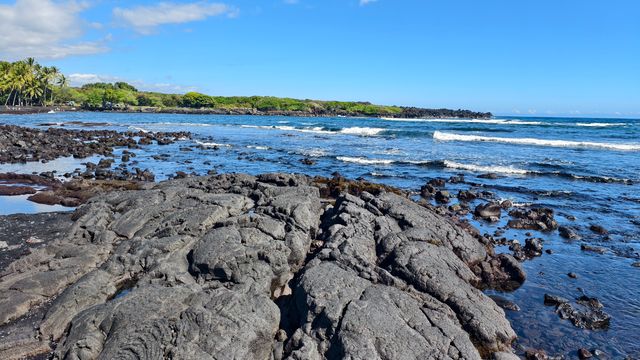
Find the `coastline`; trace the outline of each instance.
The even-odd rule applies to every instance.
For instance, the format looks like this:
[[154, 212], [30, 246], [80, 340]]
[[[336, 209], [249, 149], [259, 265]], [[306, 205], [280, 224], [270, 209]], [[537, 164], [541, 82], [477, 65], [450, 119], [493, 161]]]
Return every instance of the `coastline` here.
[[[475, 179], [465, 179], [458, 174], [447, 181], [446, 177], [440, 180], [434, 179], [424, 186], [418, 194], [415, 189], [408, 194], [419, 205], [431, 209], [439, 215], [451, 220], [477, 218], [473, 223], [486, 224], [496, 224], [486, 227], [479, 227], [477, 231], [459, 222], [457, 226], [461, 226], [475, 234], [484, 232], [481, 242], [491, 244], [492, 251], [504, 253], [506, 246], [510, 248], [505, 252], [516, 258], [521, 266], [530, 268], [542, 258], [552, 260], [562, 255], [554, 255], [558, 250], [557, 244], [545, 243], [543, 252], [541, 243], [536, 236], [546, 236], [544, 231], [511, 229], [507, 222], [514, 221], [512, 227], [521, 227], [534, 226], [535, 222], [533, 219], [543, 216], [548, 216], [547, 212], [528, 212], [535, 208], [535, 204], [528, 205], [521, 211], [521, 204], [516, 205], [505, 203], [505, 208], [501, 208], [498, 223], [491, 217], [495, 215], [496, 208], [478, 208], [478, 204], [492, 204], [502, 201], [500, 195], [487, 192], [482, 186], [474, 185]], [[80, 205], [88, 200], [93, 203], [95, 196], [110, 197], [109, 193], [116, 194], [113, 190], [137, 189], [137, 191], [145, 191], [157, 186], [163, 187], [165, 183], [158, 184], [148, 181], [148, 174], [143, 177], [147, 179], [125, 179], [125, 183], [111, 182], [117, 178], [129, 174], [136, 174], [134, 162], [119, 162], [118, 158], [127, 156], [135, 160], [136, 158], [127, 153], [122, 153], [117, 150], [120, 139], [111, 136], [107, 138], [112, 143], [104, 145], [114, 146], [114, 152], [102, 152], [102, 147], [96, 147], [90, 142], [83, 145], [89, 148], [95, 147], [106, 160], [115, 159], [116, 163], [95, 164], [99, 161], [94, 160], [92, 164], [86, 163], [86, 169], [80, 169], [75, 172], [68, 172], [71, 177], [83, 177], [80, 183], [69, 182], [69, 186], [58, 187], [54, 186], [47, 190], [54, 192], [49, 199], [75, 206]], [[171, 152], [196, 155], [196, 152], [202, 152], [206, 157], [215, 158], [228, 148], [219, 149], [207, 148], [194, 141], [184, 140], [184, 142], [178, 141], [172, 145], [158, 145], [165, 142], [166, 135], [132, 132], [128, 136], [141, 137], [142, 142], [138, 141], [134, 143], [129, 140], [124, 139], [121, 144], [125, 145], [126, 151], [145, 153], [149, 156]], [[490, 293], [493, 301], [503, 307], [505, 312], [510, 320], [521, 311], [512, 310], [521, 306], [523, 315], [532, 304], [528, 302], [520, 302], [515, 305], [509, 292], [499, 291], [495, 293]], [[329, 186], [337, 190], [321, 193], [324, 202], [330, 203], [340, 196], [347, 189], [359, 182], [351, 182], [338, 176], [334, 179], [326, 179], [321, 181], [321, 187]], [[30, 158], [39, 161], [58, 156], [73, 155], [73, 151], [77, 151], [64, 146], [55, 146], [64, 152], [49, 155], [42, 151], [46, 146], [28, 142], [22, 146], [18, 145], [9, 153], [24, 154], [21, 149], [28, 149], [44, 157]], [[17, 128], [17, 134], [23, 131], [35, 131], [43, 135], [15, 135], [26, 140], [48, 138], [48, 142], [52, 141], [51, 136], [57, 134], [64, 138], [76, 138], [88, 140], [90, 138], [75, 134], [46, 130], [38, 130], [26, 128]], [[393, 188], [380, 188], [375, 182], [352, 187], [354, 192], [358, 196], [362, 196], [362, 189], [368, 193], [377, 193], [382, 190], [387, 193], [394, 193]], [[513, 326], [521, 326], [526, 323], [528, 328], [542, 328], [546, 323], [539, 318], [532, 317], [518, 320]], [[220, 177], [195, 177], [192, 173], [179, 171], [171, 176], [187, 182], [198, 182], [204, 179], [214, 179]], [[603, 249], [593, 246], [582, 249], [578, 246], [576, 251], [587, 254], [602, 250]], [[574, 236], [579, 228], [577, 223], [564, 230], [567, 236]], [[516, 352], [523, 356], [532, 349], [528, 347], [523, 347], [516, 343]], [[571, 302], [565, 306], [572, 306], [566, 311], [578, 311], [573, 307], [584, 306], [570, 297]], [[514, 239], [526, 232], [536, 232], [536, 235], [526, 235], [526, 239], [521, 243]], [[537, 281], [540, 275], [536, 271], [530, 272], [528, 268], [529, 281]], [[474, 285], [484, 288], [491, 279], [490, 276], [481, 276], [483, 283]], [[554, 286], [551, 295], [555, 293], [569, 297], [570, 290], [557, 291]], [[289, 180], [277, 180], [278, 186], [291, 186]], [[96, 187], [100, 185], [100, 191], [92, 193], [85, 191]], [[584, 269], [579, 270], [571, 269], [582, 276], [588, 271]], [[497, 175], [494, 179], [499, 189], [502, 181]], [[572, 287], [571, 282], [577, 280], [568, 280], [566, 284], [559, 285], [565, 287]], [[217, 187], [213, 186], [207, 190], [218, 194]], [[553, 222], [546, 222], [545, 226], [552, 228], [556, 227]], [[537, 294], [534, 300], [542, 302], [542, 294]], [[558, 321], [564, 321], [567, 326], [574, 327], [568, 320], [561, 320], [558, 317]], [[174, 141], [178, 138], [187, 138], [184, 134], [174, 136]], [[127, 184], [143, 184], [143, 186], [128, 187]], [[494, 288], [504, 288], [505, 284], [499, 285], [493, 284]], [[84, 133], [79, 130], [64, 130], [70, 132]], [[605, 311], [609, 310], [610, 303], [605, 303]], [[462, 190], [456, 194], [457, 186], [462, 186]], [[11, 140], [3, 143], [13, 144], [18, 142]], [[148, 141], [154, 144], [150, 147], [144, 144]], [[78, 154], [87, 155], [86, 151], [79, 151]], [[582, 344], [578, 343], [573, 349], [578, 349]], [[554, 269], [548, 268], [544, 272], [550, 272]], [[551, 313], [555, 310], [551, 308], [546, 311]], [[559, 217], [567, 216], [555, 213]], [[213, 141], [218, 139], [212, 138], [207, 141]], [[524, 282], [523, 287], [527, 286], [528, 282]], [[97, 181], [98, 176], [104, 180]], [[594, 347], [585, 344], [592, 350]], [[92, 133], [86, 132], [87, 137]], [[590, 295], [593, 296], [593, 287]], [[539, 315], [544, 317], [544, 312]], [[519, 329], [518, 335], [523, 330]], [[156, 149], [149, 153], [150, 149]], [[254, 184], [248, 187], [253, 188]], [[151, 170], [156, 170], [152, 166]], [[553, 230], [554, 234], [558, 230]], [[503, 232], [507, 230], [507, 235]], [[458, 200], [457, 204], [454, 199]], [[583, 233], [579, 235], [587, 235]]]
[[[126, 109], [100, 109], [96, 110], [90, 109], [77, 108], [69, 106], [51, 106], [47, 107], [42, 107], [0, 108], [0, 115], [4, 114], [11, 115], [24, 115], [46, 113], [50, 111], [61, 112], [71, 112], [120, 113], [128, 113], [135, 114], [139, 113], [150, 114], [169, 114], [192, 115], [224, 115], [247, 116], [281, 116], [296, 117], [329, 118], [341, 117], [352, 118], [378, 118], [382, 119], [386, 118], [401, 119], [434, 119], [443, 118], [442, 116], [434, 115], [430, 116], [423, 113], [416, 113], [416, 115], [411, 117], [394, 117], [387, 114], [378, 115], [356, 114], [345, 112], [335, 112], [331, 113], [323, 112], [289, 111], [260, 111], [256, 109], [232, 109], [210, 108], [195, 109], [182, 107], [172, 108], [146, 107], [133, 107]], [[460, 116], [450, 116], [446, 118], [472, 119], [488, 119], [492, 118], [492, 113], [482, 113], [462, 111]]]

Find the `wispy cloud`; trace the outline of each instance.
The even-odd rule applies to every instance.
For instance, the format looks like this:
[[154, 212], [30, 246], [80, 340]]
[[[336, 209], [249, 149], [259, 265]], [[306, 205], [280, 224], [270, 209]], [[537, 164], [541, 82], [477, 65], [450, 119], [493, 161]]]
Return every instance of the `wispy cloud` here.
[[78, 15], [89, 6], [85, 2], [71, 1], [56, 2], [49, 0], [18, 0], [12, 5], [0, 5], [0, 56], [10, 59], [17, 59], [30, 56], [41, 58], [60, 58], [72, 55], [84, 55], [104, 52], [108, 50], [104, 41], [80, 41], [79, 39], [83, 34], [84, 22]]
[[85, 73], [75, 73], [68, 76], [69, 84], [72, 86], [80, 86], [91, 83], [103, 82], [108, 83], [120, 82], [121, 81], [126, 82], [143, 91], [149, 91], [167, 93], [184, 93], [199, 90], [195, 87], [191, 86], [185, 86], [169, 83], [150, 83], [140, 80], [130, 80], [121, 78], [116, 76]]
[[113, 13], [114, 17], [126, 25], [131, 27], [136, 31], [142, 34], [149, 34], [154, 32], [159, 26], [167, 24], [178, 24], [199, 21], [215, 16], [224, 16], [235, 17], [239, 11], [235, 8], [222, 3], [210, 3], [206, 1], [189, 3], [180, 3], [162, 2], [156, 5], [146, 6], [138, 6], [130, 8], [114, 8]]
[[364, 6], [372, 3], [378, 1], [376, 0], [359, 0], [359, 2], [360, 6]]

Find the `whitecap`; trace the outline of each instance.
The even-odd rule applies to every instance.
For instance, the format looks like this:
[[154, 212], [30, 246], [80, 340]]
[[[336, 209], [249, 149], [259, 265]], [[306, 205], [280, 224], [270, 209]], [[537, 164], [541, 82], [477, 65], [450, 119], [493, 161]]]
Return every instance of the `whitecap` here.
[[587, 148], [595, 148], [613, 150], [636, 151], [640, 150], [640, 144], [606, 143], [593, 142], [558, 140], [527, 138], [512, 138], [490, 137], [474, 135], [465, 135], [435, 131], [432, 137], [436, 140], [445, 141], [487, 142], [493, 142], [514, 144], [523, 145], [530, 145], [556, 147]]
[[627, 123], [577, 123], [574, 125], [581, 127], [611, 127], [626, 126], [629, 124]]
[[340, 156], [336, 158], [336, 159], [340, 161], [354, 163], [369, 165], [378, 164], [387, 165], [391, 164], [395, 162], [394, 160], [384, 159], [372, 159], [361, 157], [348, 157]]
[[523, 175], [531, 172], [523, 169], [515, 168], [511, 166], [487, 166], [472, 164], [466, 164], [445, 160], [444, 163], [445, 167], [450, 168], [462, 170], [466, 170], [476, 172], [497, 173], [514, 174]]
[[348, 128], [345, 128], [339, 131], [341, 132], [339, 133], [353, 135], [370, 136], [373, 136], [377, 135], [386, 130], [387, 129], [380, 128], [358, 127], [352, 127]]
[[145, 133], [149, 133], [149, 130], [145, 129], [141, 127], [131, 126], [129, 126], [128, 129], [129, 129]]
[[245, 147], [247, 147], [247, 148], [259, 150], [268, 150], [271, 148], [267, 146], [261, 146], [249, 145]]
[[197, 141], [196, 139], [196, 143], [204, 147], [231, 147], [231, 145], [229, 144], [225, 144], [210, 142], [205, 142]]
[[408, 122], [415, 122], [438, 123], [459, 123], [482, 124], [512, 125], [541, 125], [545, 123], [538, 121], [513, 120], [501, 119], [420, 119], [398, 118], [390, 118], [384, 117], [383, 120], [391, 121]]

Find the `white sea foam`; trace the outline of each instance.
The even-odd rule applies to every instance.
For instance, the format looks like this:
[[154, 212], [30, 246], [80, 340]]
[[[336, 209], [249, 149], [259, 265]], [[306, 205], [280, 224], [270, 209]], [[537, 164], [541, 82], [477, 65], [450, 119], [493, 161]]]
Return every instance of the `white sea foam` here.
[[345, 134], [356, 135], [369, 136], [373, 136], [377, 135], [386, 130], [387, 129], [380, 128], [358, 127], [352, 127], [348, 128], [345, 128], [341, 130], [340, 129], [340, 133]]
[[545, 123], [538, 121], [511, 120], [505, 119], [419, 119], [397, 118], [390, 118], [384, 117], [383, 120], [391, 121], [408, 122], [420, 122], [447, 123], [459, 123], [482, 124], [488, 124], [511, 125], [541, 125]]
[[165, 125], [174, 126], [185, 126], [204, 127], [208, 127], [215, 126], [215, 124], [201, 123], [181, 122], [160, 122], [156, 123], [150, 123], [146, 125], [154, 125], [167, 126]]
[[530, 172], [529, 171], [512, 167], [513, 166], [485, 166], [473, 164], [466, 164], [445, 160], [444, 165], [449, 168], [478, 172], [497, 173], [513, 174], [524, 175]]
[[271, 149], [267, 146], [261, 146], [250, 145], [246, 146], [247, 148], [259, 150], [267, 150]]
[[379, 128], [357, 127], [344, 128], [338, 131], [326, 130], [322, 127], [317, 126], [315, 127], [309, 127], [299, 128], [292, 126], [283, 125], [277, 126], [269, 126], [247, 125], [240, 125], [240, 127], [245, 128], [264, 129], [299, 132], [306, 133], [310, 133], [330, 135], [341, 134], [349, 135], [368, 136], [374, 136], [386, 130], [385, 129]]
[[199, 145], [206, 147], [231, 147], [231, 145], [229, 144], [224, 144], [211, 142], [207, 142], [197, 141], [196, 139], [196, 143]]
[[384, 159], [372, 159], [360, 157], [349, 157], [339, 156], [341, 157], [337, 157], [337, 160], [345, 162], [356, 163], [360, 164], [371, 165], [378, 164], [387, 165], [391, 164], [395, 162], [394, 160]]
[[555, 140], [528, 138], [512, 138], [490, 137], [474, 135], [465, 135], [435, 131], [433, 135], [434, 139], [442, 141], [456, 141], [479, 142], [491, 142], [506, 143], [522, 145], [530, 145], [556, 147], [585, 148], [595, 148], [611, 150], [640, 151], [640, 144], [607, 143], [595, 142], [570, 141], [566, 140]]
[[314, 148], [316, 149], [311, 148], [313, 149], [306, 149], [301, 151], [300, 153], [305, 156], [312, 157], [322, 157], [327, 155], [327, 153], [324, 149]]
[[574, 125], [581, 127], [611, 127], [626, 126], [629, 124], [627, 123], [577, 123]]
[[150, 131], [141, 127], [131, 126], [129, 126], [128, 129], [129, 129], [142, 132], [144, 133], [148, 133]]

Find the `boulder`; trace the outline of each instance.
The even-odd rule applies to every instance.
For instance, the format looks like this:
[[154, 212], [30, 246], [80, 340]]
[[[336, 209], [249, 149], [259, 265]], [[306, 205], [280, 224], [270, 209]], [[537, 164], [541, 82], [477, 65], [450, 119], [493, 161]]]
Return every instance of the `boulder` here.
[[38, 310], [36, 329], [24, 328], [0, 349], [0, 358], [18, 358], [50, 352], [59, 359], [135, 358], [144, 359], [171, 358], [330, 359], [334, 358], [457, 359], [506, 358], [515, 336], [502, 308], [480, 290], [488, 288], [500, 289], [523, 283], [525, 275], [518, 261], [508, 255], [495, 255], [489, 246], [450, 219], [401, 195], [381, 190], [376, 195], [360, 190], [357, 196], [344, 192], [331, 199], [320, 198], [328, 183], [288, 174], [242, 175], [242, 173], [171, 180], [136, 190], [108, 192], [97, 196], [75, 210], [74, 223], [67, 233], [13, 262], [0, 273], [0, 325], [11, 326]]

